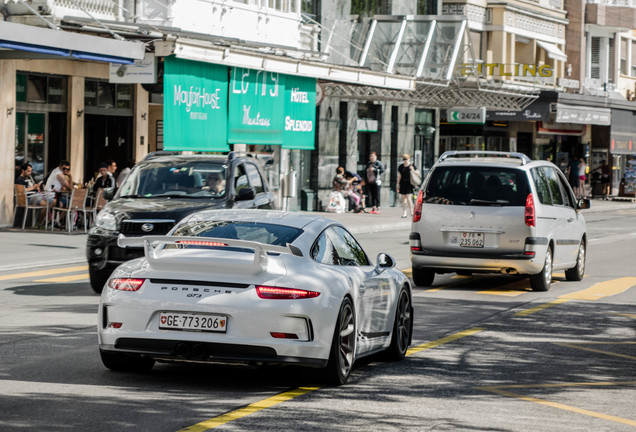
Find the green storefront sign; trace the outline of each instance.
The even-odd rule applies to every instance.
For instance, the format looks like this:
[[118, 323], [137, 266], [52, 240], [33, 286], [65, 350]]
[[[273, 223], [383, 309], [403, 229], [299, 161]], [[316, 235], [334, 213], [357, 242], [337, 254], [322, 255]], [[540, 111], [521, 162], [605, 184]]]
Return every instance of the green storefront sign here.
[[313, 150], [315, 146], [316, 86], [316, 80], [312, 78], [308, 78], [293, 76], [285, 76], [285, 112], [283, 142], [283, 148], [292, 149], [300, 149]]
[[235, 67], [232, 71], [230, 83], [229, 134], [228, 143], [263, 144], [283, 144], [283, 124], [285, 100], [284, 76], [280, 74]]
[[289, 149], [315, 149], [315, 119], [316, 79], [305, 78], [243, 68], [232, 68], [228, 82], [228, 67], [167, 57], [165, 62], [164, 83], [164, 149], [169, 150], [217, 151], [229, 151], [228, 143], [279, 145]]
[[227, 142], [228, 68], [218, 65], [179, 59], [172, 57], [166, 57], [164, 68], [164, 150], [212, 151], [230, 151]]

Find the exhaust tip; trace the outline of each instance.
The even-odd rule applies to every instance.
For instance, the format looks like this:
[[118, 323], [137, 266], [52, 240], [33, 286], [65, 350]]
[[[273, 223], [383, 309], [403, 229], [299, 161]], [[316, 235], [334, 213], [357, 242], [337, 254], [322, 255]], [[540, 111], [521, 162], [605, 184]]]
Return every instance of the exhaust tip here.
[[192, 348], [191, 355], [192, 353], [192, 357], [198, 358], [202, 358], [206, 356], [206, 351], [205, 347], [201, 344], [195, 344]]
[[183, 357], [187, 357], [190, 355], [191, 351], [189, 345], [188, 345], [184, 343], [180, 343], [176, 346], [176, 350], [175, 350], [177, 355]]

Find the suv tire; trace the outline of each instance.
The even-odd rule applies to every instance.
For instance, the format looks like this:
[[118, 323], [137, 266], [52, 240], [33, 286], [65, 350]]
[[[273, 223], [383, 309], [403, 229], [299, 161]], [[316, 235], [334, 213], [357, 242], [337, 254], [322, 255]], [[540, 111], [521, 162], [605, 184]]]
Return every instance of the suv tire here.
[[412, 270], [412, 275], [414, 283], [419, 286], [427, 287], [432, 285], [435, 277], [435, 272], [428, 268], [420, 268], [414, 267]]
[[531, 287], [533, 291], [549, 291], [552, 281], [552, 267], [553, 262], [552, 257], [552, 248], [548, 246], [545, 257], [544, 265], [542, 269], [539, 273], [530, 276]]
[[110, 275], [111, 271], [110, 270], [102, 269], [101, 270], [89, 268], [89, 273], [90, 283], [92, 288], [96, 293], [101, 294], [102, 290]]

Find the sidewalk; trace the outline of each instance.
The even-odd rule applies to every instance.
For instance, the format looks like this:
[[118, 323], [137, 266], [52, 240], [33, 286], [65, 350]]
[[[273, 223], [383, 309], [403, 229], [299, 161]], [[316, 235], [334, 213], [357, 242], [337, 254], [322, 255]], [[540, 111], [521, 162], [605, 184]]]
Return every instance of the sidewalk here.
[[[0, 230], [0, 243], [3, 247], [0, 251], [0, 272], [12, 270], [26, 270], [49, 266], [58, 266], [86, 263], [85, 253], [86, 235], [82, 232], [69, 235], [63, 232], [52, 233], [48, 232], [14, 229]], [[354, 234], [360, 234], [384, 231], [409, 230], [411, 226], [411, 218], [401, 218], [402, 207], [383, 207], [380, 214], [362, 213], [358, 214], [352, 213], [337, 214], [322, 212], [309, 212], [318, 217], [328, 217], [339, 221], [344, 225]], [[630, 199], [607, 201], [593, 199], [591, 203], [591, 209], [582, 210], [583, 214], [612, 210], [627, 209], [636, 209], [636, 199]]]

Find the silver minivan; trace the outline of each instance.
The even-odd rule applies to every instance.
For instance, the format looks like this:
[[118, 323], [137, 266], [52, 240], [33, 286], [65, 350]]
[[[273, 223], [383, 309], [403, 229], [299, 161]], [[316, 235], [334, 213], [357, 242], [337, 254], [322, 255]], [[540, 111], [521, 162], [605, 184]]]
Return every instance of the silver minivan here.
[[567, 280], [580, 281], [584, 276], [587, 240], [585, 220], [579, 210], [590, 206], [588, 199], [577, 200], [564, 175], [558, 167], [547, 161], [533, 161], [521, 153], [481, 151], [451, 151], [443, 154], [427, 176], [417, 198], [410, 237], [410, 243], [413, 279], [417, 286], [431, 286], [436, 273], [456, 272], [460, 274], [493, 273], [529, 275], [532, 289], [536, 291], [546, 291], [551, 287], [553, 270], [565, 270]]

